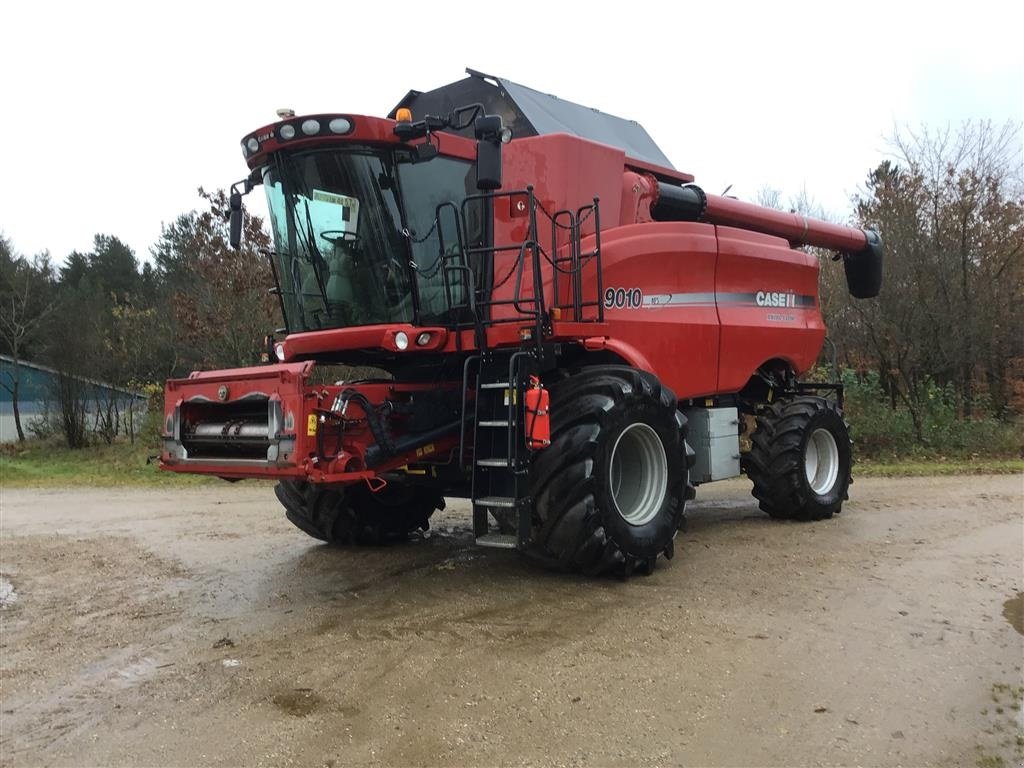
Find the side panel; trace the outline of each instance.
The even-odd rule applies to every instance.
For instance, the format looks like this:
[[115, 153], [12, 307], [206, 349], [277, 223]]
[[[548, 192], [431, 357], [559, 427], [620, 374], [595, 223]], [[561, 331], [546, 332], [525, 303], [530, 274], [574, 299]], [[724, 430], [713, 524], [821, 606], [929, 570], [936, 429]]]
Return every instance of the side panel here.
[[719, 254], [715, 284], [718, 311], [721, 322], [720, 353], [721, 365], [717, 388], [719, 392], [734, 392], [741, 389], [756, 369], [769, 359], [778, 358], [788, 361], [799, 375], [806, 372], [816, 360], [825, 336], [818, 300], [818, 282], [819, 268], [817, 256], [790, 248], [787, 240], [730, 227], [717, 227]]
[[666, 222], [631, 225], [610, 230], [602, 234], [602, 253], [605, 317], [612, 339], [636, 350], [649, 361], [653, 372], [682, 399], [715, 393], [717, 384], [719, 337], [719, 321], [714, 299], [717, 250], [714, 226], [698, 223]]

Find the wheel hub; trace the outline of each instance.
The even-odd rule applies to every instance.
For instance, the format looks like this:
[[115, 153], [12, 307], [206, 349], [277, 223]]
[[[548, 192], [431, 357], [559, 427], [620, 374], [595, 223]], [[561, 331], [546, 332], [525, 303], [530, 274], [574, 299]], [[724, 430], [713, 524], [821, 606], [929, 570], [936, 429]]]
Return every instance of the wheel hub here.
[[637, 526], [643, 525], [654, 519], [663, 504], [668, 488], [668, 464], [664, 446], [656, 431], [647, 424], [638, 422], [629, 426], [619, 435], [612, 449], [610, 464], [610, 478], [611, 494], [618, 513], [627, 523]]
[[806, 479], [812, 491], [819, 495], [824, 495], [831, 491], [835, 484], [838, 477], [839, 467], [839, 453], [836, 441], [831, 432], [827, 429], [819, 428], [812, 432], [805, 448], [804, 466]]

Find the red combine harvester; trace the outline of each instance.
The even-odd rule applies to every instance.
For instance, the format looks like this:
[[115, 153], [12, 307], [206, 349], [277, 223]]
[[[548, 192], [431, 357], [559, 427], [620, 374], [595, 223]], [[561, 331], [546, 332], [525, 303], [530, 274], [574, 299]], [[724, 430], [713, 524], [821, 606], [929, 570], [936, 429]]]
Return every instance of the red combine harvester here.
[[[424, 529], [446, 496], [471, 498], [477, 544], [521, 550], [548, 564], [585, 573], [650, 571], [661, 553], [669, 558], [695, 485], [747, 473], [762, 509], [776, 519], [817, 520], [839, 512], [851, 479], [851, 452], [839, 385], [800, 383], [818, 356], [826, 335], [818, 300], [819, 260], [800, 246], [830, 248], [842, 257], [850, 291], [857, 297], [875, 297], [881, 284], [881, 241], [877, 234], [707, 194], [671, 165], [641, 126], [468, 69], [470, 77], [433, 91], [410, 91], [387, 119], [347, 114], [292, 115], [245, 136], [242, 146], [251, 174], [231, 190], [232, 240], [240, 238], [243, 194], [262, 183], [267, 194], [274, 245], [270, 258], [285, 325], [272, 347], [275, 364], [201, 373], [167, 382], [162, 468], [232, 478], [273, 478], [288, 519], [308, 535], [332, 543], [378, 543]], [[387, 376], [361, 381], [332, 381], [333, 365], [371, 366]], [[739, 450], [746, 414], [757, 418], [749, 452]]]

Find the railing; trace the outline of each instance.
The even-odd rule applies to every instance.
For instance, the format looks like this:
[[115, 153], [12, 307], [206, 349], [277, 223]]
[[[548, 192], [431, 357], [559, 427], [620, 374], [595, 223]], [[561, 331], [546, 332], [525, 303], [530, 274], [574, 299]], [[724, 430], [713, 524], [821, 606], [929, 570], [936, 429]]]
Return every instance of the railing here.
[[[600, 219], [598, 199], [574, 211], [567, 209], [549, 213], [537, 199], [531, 186], [523, 190], [486, 193], [466, 197], [456, 217], [457, 253], [446, 257], [443, 274], [452, 328], [476, 327], [477, 348], [486, 349], [486, 328], [497, 324], [529, 322], [532, 326], [532, 339], [538, 346], [551, 331], [551, 309], [562, 320], [581, 322], [603, 322], [603, 283], [600, 253]], [[527, 236], [520, 242], [469, 246], [465, 238], [467, 216], [472, 205], [483, 205], [487, 211], [494, 212], [496, 202], [508, 198], [510, 205], [526, 202]], [[593, 219], [593, 247], [584, 254], [582, 247], [584, 225]], [[550, 225], [550, 240], [544, 244], [540, 241], [538, 222], [542, 216]], [[516, 254], [510, 264], [503, 266], [503, 274], [497, 274], [496, 266], [506, 252]], [[584, 276], [592, 267], [594, 293], [591, 299]], [[479, 289], [474, 263], [485, 270], [485, 282]], [[495, 299], [505, 285], [514, 280], [511, 296]], [[438, 226], [440, 253], [447, 253], [443, 228]], [[464, 301], [456, 302], [453, 288], [459, 284]], [[545, 284], [550, 284], [551, 305], [546, 304]], [[437, 222], [444, 208], [455, 204], [447, 203], [437, 207]], [[472, 320], [464, 321], [466, 309]], [[527, 262], [531, 266], [526, 280]], [[501, 312], [508, 306], [513, 312]]]
[[[600, 219], [598, 199], [594, 198], [593, 204], [580, 207], [574, 214], [567, 210], [559, 211], [550, 217], [552, 226], [552, 240], [557, 246], [559, 229], [569, 232], [566, 255], [558, 256], [557, 248], [553, 257], [549, 259], [553, 272], [553, 298], [556, 303], [552, 306], [570, 314], [565, 319], [581, 322], [594, 321], [603, 322], [603, 277], [600, 260]], [[594, 299], [586, 301], [583, 294], [584, 286], [584, 268], [592, 263], [594, 267], [594, 283], [596, 290]], [[594, 222], [594, 247], [585, 254], [582, 250], [582, 231], [584, 225], [591, 216]], [[560, 274], [568, 276], [571, 301], [567, 303], [558, 303]], [[587, 317], [584, 310], [590, 308], [596, 309], [593, 317]], [[566, 219], [566, 224], [561, 222], [562, 217]], [[561, 264], [569, 264], [565, 269]]]

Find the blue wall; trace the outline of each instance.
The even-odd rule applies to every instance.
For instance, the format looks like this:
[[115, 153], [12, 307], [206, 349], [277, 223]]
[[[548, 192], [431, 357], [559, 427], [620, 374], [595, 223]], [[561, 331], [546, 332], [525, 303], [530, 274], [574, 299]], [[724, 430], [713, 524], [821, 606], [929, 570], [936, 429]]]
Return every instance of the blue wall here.
[[[17, 370], [19, 385], [19, 409], [22, 425], [29, 437], [28, 426], [33, 418], [46, 412], [47, 401], [51, 404], [50, 411], [56, 410], [56, 399], [58, 376], [55, 372], [32, 366], [22, 361]], [[0, 386], [0, 442], [12, 442], [18, 438], [13, 415], [12, 394], [4, 387], [11, 384], [11, 379], [15, 374], [13, 363], [5, 357], [0, 357], [0, 381], [4, 386]], [[120, 411], [124, 411], [129, 401], [135, 400], [137, 404], [135, 411], [138, 417], [145, 411], [146, 399], [143, 395], [124, 391], [99, 382], [86, 382], [87, 411], [91, 413], [95, 407], [95, 401], [106, 402], [116, 399], [120, 404]], [[137, 417], [136, 429], [141, 425], [141, 419]], [[92, 419], [87, 418], [87, 423], [91, 427]]]

